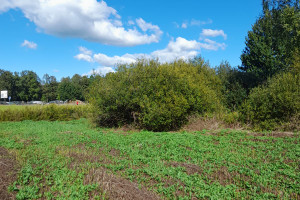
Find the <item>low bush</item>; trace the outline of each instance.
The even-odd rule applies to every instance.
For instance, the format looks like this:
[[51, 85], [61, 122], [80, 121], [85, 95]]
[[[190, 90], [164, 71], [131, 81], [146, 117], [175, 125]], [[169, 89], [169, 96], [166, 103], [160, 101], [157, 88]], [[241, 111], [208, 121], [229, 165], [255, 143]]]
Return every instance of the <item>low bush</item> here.
[[287, 72], [278, 74], [268, 80], [266, 84], [255, 88], [251, 91], [248, 99], [243, 105], [241, 111], [242, 115], [242, 120], [245, 122], [251, 123], [256, 129], [273, 130], [283, 125], [287, 128], [290, 127], [296, 127], [288, 123], [300, 123], [300, 76], [296, 73]]
[[30, 120], [37, 121], [41, 120], [54, 121], [65, 121], [77, 119], [84, 117], [87, 117], [88, 113], [88, 106], [86, 105], [59, 105], [51, 104], [49, 105], [45, 105], [39, 106], [41, 105], [21, 106], [2, 106], [0, 109], [0, 121], [17, 121]]
[[207, 112], [212, 112], [220, 107], [220, 101], [218, 97], [220, 85], [220, 81], [213, 70], [200, 57], [194, 60], [187, 62], [181, 60], [166, 64], [162, 64], [154, 60], [142, 60], [129, 66], [121, 65], [118, 67], [117, 72], [108, 74], [104, 77], [99, 77], [89, 89], [89, 101], [92, 106], [93, 120], [96, 124], [103, 126], [120, 126], [126, 124], [134, 124], [141, 128], [156, 131], [165, 131], [179, 128], [187, 121], [187, 117], [191, 114], [199, 114]]

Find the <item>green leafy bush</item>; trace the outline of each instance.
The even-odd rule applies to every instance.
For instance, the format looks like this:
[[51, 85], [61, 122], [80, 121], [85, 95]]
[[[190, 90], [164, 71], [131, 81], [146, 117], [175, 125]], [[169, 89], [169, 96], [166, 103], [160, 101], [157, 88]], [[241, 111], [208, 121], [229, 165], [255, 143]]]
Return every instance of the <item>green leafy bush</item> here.
[[220, 64], [216, 69], [217, 76], [220, 78], [222, 84], [221, 88], [222, 96], [222, 101], [225, 106], [230, 110], [232, 111], [237, 110], [246, 98], [247, 96], [247, 88], [245, 87], [245, 83], [247, 80], [245, 73], [231, 67], [229, 63], [226, 61]]
[[218, 97], [220, 85], [220, 81], [213, 70], [200, 58], [197, 59], [187, 62], [180, 60], [167, 64], [162, 64], [154, 60], [147, 61], [142, 59], [136, 63], [129, 66], [121, 65], [118, 67], [117, 72], [108, 74], [104, 77], [99, 77], [89, 89], [89, 101], [92, 106], [93, 116], [93, 120], [96, 124], [104, 126], [120, 126], [126, 124], [134, 124], [145, 129], [157, 131], [162, 131], [175, 129], [180, 127], [186, 122], [187, 118], [190, 114], [197, 113], [213, 112], [221, 105]]
[[256, 129], [260, 129], [271, 130], [276, 128], [283, 124], [289, 123], [291, 119], [296, 123], [300, 123], [300, 76], [296, 73], [287, 72], [278, 74], [268, 80], [266, 84], [255, 88], [251, 91], [248, 100], [245, 102], [241, 111], [242, 115], [242, 119], [246, 122], [253, 124]]

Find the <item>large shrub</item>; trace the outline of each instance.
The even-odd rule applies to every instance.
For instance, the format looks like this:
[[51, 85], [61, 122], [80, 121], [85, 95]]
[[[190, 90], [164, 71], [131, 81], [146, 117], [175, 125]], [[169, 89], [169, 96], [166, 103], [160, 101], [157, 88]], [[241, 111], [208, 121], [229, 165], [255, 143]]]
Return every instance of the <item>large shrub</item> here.
[[248, 100], [244, 103], [242, 111], [243, 120], [254, 125], [258, 129], [267, 129], [271, 130], [284, 124], [293, 123], [286, 127], [297, 128], [296, 124], [300, 122], [300, 78], [299, 73], [286, 72], [278, 74], [268, 80], [266, 84], [255, 88], [251, 91]]
[[180, 127], [186, 122], [188, 115], [198, 113], [211, 112], [217, 109], [219, 105], [218, 93], [217, 91], [220, 86], [220, 81], [213, 70], [199, 57], [192, 62], [178, 61], [168, 64], [162, 64], [154, 60], [147, 61], [143, 60], [129, 66], [122, 65], [118, 67], [117, 72], [108, 74], [104, 77], [100, 77], [90, 86], [89, 101], [93, 108], [94, 120], [98, 125], [107, 126], [117, 126], [133, 123], [141, 128], [156, 131], [172, 130]]

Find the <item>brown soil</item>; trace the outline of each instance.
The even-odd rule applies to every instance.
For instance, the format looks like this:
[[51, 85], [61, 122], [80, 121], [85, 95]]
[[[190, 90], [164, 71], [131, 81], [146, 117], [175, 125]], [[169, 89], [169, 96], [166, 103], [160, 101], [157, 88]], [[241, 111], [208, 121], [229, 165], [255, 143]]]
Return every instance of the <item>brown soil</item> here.
[[[147, 190], [145, 186], [139, 186], [138, 184], [112, 174], [106, 168], [100, 167], [102, 168], [92, 168], [86, 176], [85, 175], [84, 184], [93, 184], [97, 183], [100, 187], [94, 191], [90, 192], [90, 199], [94, 199], [94, 197], [98, 195], [110, 199], [119, 199], [130, 200], [134, 199], [138, 200], [147, 199], [151, 200], [154, 199], [160, 199], [158, 195], [152, 192]], [[113, 162], [109, 159], [108, 159], [104, 153], [102, 153], [102, 149], [98, 149], [97, 154], [94, 152], [88, 152], [84, 145], [77, 145], [76, 148], [78, 150], [71, 150], [65, 154], [73, 159], [69, 167], [74, 168], [80, 170], [80, 164], [87, 162], [96, 162], [104, 164], [110, 164]], [[116, 149], [112, 148], [109, 153], [109, 155], [116, 157], [120, 156], [120, 151]]]
[[112, 148], [109, 153], [111, 156], [118, 157], [120, 156], [120, 150], [113, 148]]
[[[152, 192], [147, 190], [144, 186], [139, 185], [126, 179], [119, 177], [116, 176], [107, 172], [105, 168], [99, 168], [97, 169], [91, 169], [84, 179], [84, 184], [90, 184], [95, 183], [99, 184], [100, 190], [99, 190], [102, 194], [104, 193], [106, 198], [112, 199], [135, 200], [142, 200], [146, 199], [148, 200], [152, 200], [160, 199], [159, 196]], [[92, 199], [94, 195], [98, 194], [92, 193], [94, 194], [90, 194], [90, 198]]]
[[196, 174], [194, 173], [202, 174], [203, 172], [203, 170], [198, 166], [194, 164], [183, 163], [175, 162], [171, 162], [170, 165], [174, 167], [184, 167], [186, 169], [186, 173], [189, 175]]
[[235, 172], [229, 172], [227, 167], [225, 166], [221, 166], [220, 168], [213, 173], [207, 176], [211, 179], [211, 180], [219, 182], [221, 185], [225, 186], [231, 184], [235, 184], [235, 179], [240, 180], [238, 179], [248, 180], [246, 181], [251, 181], [251, 178], [245, 175]]
[[2, 200], [15, 199], [15, 193], [9, 193], [8, 190], [8, 186], [12, 184], [17, 178], [17, 174], [19, 166], [18, 165], [16, 161], [15, 157], [10, 154], [9, 153], [5, 148], [1, 147], [0, 148], [0, 199]]

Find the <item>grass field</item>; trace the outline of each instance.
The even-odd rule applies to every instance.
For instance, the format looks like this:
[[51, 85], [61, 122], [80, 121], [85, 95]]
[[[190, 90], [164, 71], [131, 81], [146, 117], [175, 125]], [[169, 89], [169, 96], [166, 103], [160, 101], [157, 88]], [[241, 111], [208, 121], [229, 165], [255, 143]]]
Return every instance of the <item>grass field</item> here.
[[[7, 187], [12, 195], [17, 199], [145, 199], [289, 199], [300, 199], [300, 178], [299, 169], [300, 157], [299, 134], [280, 134], [260, 136], [240, 131], [222, 130], [212, 133], [205, 130], [193, 133], [181, 132], [177, 133], [127, 132], [111, 129], [92, 129], [86, 119], [66, 122], [27, 121], [19, 122], [0, 122], [0, 150], [5, 151], [18, 163], [16, 180]], [[8, 155], [4, 158], [3, 153], [0, 162], [0, 167], [9, 164]], [[0, 174], [7, 173], [2, 170]]]

